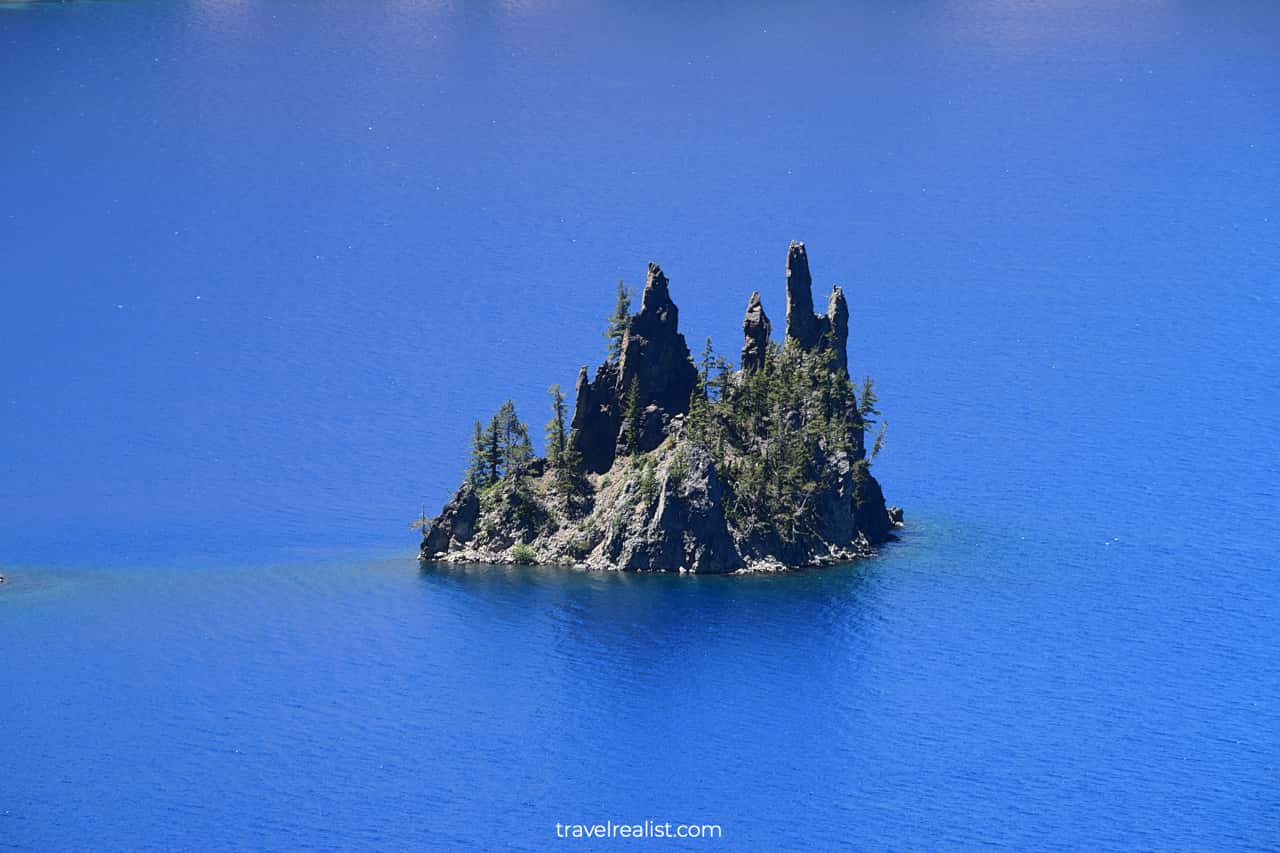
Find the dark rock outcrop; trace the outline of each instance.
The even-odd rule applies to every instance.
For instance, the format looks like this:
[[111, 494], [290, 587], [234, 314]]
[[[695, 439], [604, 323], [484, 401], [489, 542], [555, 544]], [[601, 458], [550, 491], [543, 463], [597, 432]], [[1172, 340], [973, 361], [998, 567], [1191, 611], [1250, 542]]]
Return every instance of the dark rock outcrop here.
[[479, 496], [475, 488], [468, 483], [462, 486], [454, 497], [443, 509], [440, 515], [434, 519], [425, 531], [420, 553], [423, 559], [429, 559], [447, 552], [451, 549], [464, 545], [471, 539], [475, 532], [480, 510]]
[[763, 367], [768, 343], [771, 333], [771, 325], [764, 308], [758, 291], [751, 294], [743, 322], [744, 340], [740, 360], [741, 370], [748, 372], [753, 372]]
[[580, 454], [584, 470], [591, 473], [602, 473], [609, 470], [614, 460], [616, 443], [622, 425], [623, 403], [619, 390], [619, 372], [617, 362], [606, 362], [598, 368], [594, 381], [588, 381], [587, 367], [581, 367], [576, 386], [576, 403], [569, 436], [569, 446]]
[[666, 427], [668, 419], [662, 409], [655, 404], [650, 404], [642, 411], [640, 430], [638, 438], [638, 452], [647, 453], [652, 451], [658, 447], [666, 437]]
[[894, 526], [887, 511], [885, 499], [879, 482], [870, 473], [865, 461], [861, 461], [855, 465], [853, 476], [853, 498], [854, 526], [872, 545], [881, 543], [889, 539]]

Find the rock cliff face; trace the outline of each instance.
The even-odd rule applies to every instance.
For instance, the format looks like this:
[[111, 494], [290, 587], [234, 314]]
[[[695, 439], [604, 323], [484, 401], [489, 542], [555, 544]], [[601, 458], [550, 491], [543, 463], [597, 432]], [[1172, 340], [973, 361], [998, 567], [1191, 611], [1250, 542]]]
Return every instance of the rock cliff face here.
[[771, 327], [758, 292], [751, 295], [744, 320], [740, 369], [714, 394], [705, 393], [678, 325], [678, 311], [661, 268], [650, 263], [639, 311], [630, 317], [619, 360], [601, 363], [591, 379], [585, 366], [579, 373], [566, 461], [529, 460], [486, 485], [465, 484], [424, 531], [421, 553], [423, 561], [570, 564], [595, 569], [713, 573], [807, 567], [868, 556], [902, 524], [902, 510], [888, 509], [865, 452], [863, 417], [848, 377], [847, 354], [849, 311], [843, 290], [834, 287], [823, 315], [814, 314], [807, 252], [802, 243], [792, 242], [787, 256], [785, 345], [770, 341]]

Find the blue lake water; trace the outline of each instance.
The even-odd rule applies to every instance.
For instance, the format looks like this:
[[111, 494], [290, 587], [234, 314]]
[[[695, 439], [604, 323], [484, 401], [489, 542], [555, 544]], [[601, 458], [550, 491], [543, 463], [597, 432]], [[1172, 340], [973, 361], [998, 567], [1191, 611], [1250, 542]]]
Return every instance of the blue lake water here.
[[[1280, 396], [1280, 11], [1274, 3], [1070, 0], [823, 4], [299, 2], [0, 3], [0, 574], [0, 847], [32, 849], [554, 848], [556, 823], [657, 820], [722, 824], [724, 838], [689, 849], [1274, 849], [1280, 841]], [[545, 387], [599, 361], [615, 281], [639, 284], [651, 258], [668, 271], [686, 335], [736, 355], [747, 295], [757, 288], [780, 329], [786, 243], [804, 238], [821, 291], [838, 280], [851, 298], [850, 369], [875, 376], [890, 431], [876, 471], [910, 526], [877, 560], [820, 572], [749, 578], [606, 576], [535, 569], [418, 569], [409, 520], [437, 509], [460, 478], [470, 423], [510, 397], [534, 425], [547, 419]]]

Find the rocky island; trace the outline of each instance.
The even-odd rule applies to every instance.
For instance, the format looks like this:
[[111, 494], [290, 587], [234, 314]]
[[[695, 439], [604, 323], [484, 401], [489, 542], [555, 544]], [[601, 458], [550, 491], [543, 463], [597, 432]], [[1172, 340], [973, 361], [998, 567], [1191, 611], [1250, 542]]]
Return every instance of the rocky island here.
[[744, 339], [737, 368], [713, 352], [710, 339], [696, 364], [678, 326], [678, 310], [660, 266], [650, 263], [638, 313], [630, 314], [630, 296], [621, 283], [608, 331], [609, 355], [592, 376], [581, 367], [571, 424], [559, 386], [551, 386], [552, 410], [544, 457], [534, 456], [527, 429], [508, 402], [487, 425], [477, 421], [466, 480], [436, 519], [422, 519], [422, 562], [569, 564], [590, 569], [714, 573], [802, 568], [866, 558], [902, 524], [902, 511], [887, 505], [870, 467], [885, 438], [870, 378], [855, 389], [847, 367], [849, 307], [841, 287], [833, 287], [823, 314], [815, 313], [805, 244], [793, 241], [786, 257], [786, 334], [779, 345], [758, 292], [750, 295], [743, 323]]

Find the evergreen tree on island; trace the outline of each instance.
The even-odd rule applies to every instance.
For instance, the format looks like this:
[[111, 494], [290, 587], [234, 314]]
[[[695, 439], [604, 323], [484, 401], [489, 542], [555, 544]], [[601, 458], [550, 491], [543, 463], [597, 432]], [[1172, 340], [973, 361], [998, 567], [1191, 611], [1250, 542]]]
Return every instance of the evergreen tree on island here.
[[615, 307], [613, 312], [608, 319], [607, 327], [604, 335], [608, 341], [607, 348], [608, 360], [617, 362], [622, 356], [623, 345], [630, 319], [631, 293], [620, 278], [617, 285], [617, 291]]
[[486, 449], [485, 427], [477, 419], [474, 423], [474, 429], [468, 467], [466, 472], [467, 480], [474, 488], [481, 488], [488, 485], [492, 482]]
[[559, 467], [563, 464], [567, 441], [565, 398], [559, 384], [552, 384], [548, 390], [551, 397], [552, 417], [546, 427], [547, 462], [551, 467]]

